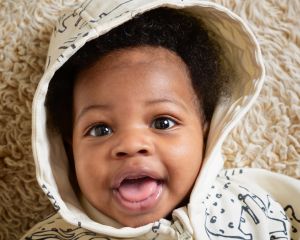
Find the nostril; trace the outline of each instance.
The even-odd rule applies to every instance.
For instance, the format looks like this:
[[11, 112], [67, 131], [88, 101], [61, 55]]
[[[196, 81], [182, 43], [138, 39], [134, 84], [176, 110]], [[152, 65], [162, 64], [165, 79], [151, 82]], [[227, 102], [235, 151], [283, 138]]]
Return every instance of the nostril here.
[[146, 154], [148, 151], [146, 149], [142, 149], [137, 152], [141, 154]]
[[[125, 157], [131, 155], [135, 154], [134, 153], [124, 152], [120, 151], [116, 153], [116, 157], [120, 158]], [[148, 153], [147, 149], [142, 149], [136, 152], [138, 154], [146, 155]]]
[[117, 157], [123, 157], [127, 155], [125, 152], [119, 152], [115, 155], [117, 155]]

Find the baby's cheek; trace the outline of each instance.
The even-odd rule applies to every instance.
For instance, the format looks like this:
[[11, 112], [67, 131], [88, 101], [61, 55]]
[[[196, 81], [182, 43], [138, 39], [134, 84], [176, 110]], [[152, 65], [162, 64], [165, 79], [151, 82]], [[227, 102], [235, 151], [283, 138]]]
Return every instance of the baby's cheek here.
[[180, 154], [176, 154], [172, 156], [171, 155], [170, 164], [168, 168], [169, 173], [172, 184], [171, 185], [173, 191], [179, 194], [183, 194], [184, 195], [188, 193], [191, 189], [197, 177], [200, 170], [202, 158], [197, 154], [191, 154], [192, 150], [190, 151], [186, 151], [182, 150], [174, 149], [174, 152], [180, 152]]

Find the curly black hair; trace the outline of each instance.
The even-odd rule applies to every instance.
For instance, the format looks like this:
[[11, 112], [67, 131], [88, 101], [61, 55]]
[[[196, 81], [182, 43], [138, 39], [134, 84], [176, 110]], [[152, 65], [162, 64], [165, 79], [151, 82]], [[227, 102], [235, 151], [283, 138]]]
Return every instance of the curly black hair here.
[[211, 120], [214, 109], [220, 97], [224, 92], [225, 86], [229, 78], [229, 73], [223, 63], [223, 58], [221, 48], [214, 39], [213, 35], [200, 20], [187, 14], [182, 11], [169, 8], [158, 8], [136, 16], [136, 17], [117, 27], [105, 34], [87, 43], [60, 68], [55, 74], [49, 85], [48, 93], [46, 99], [46, 105], [49, 122], [62, 135], [65, 140], [71, 138], [72, 134], [72, 122], [73, 88], [77, 75], [83, 70], [90, 67], [102, 57], [110, 53], [115, 50], [142, 46], [163, 47], [176, 53], [183, 61], [186, 65], [191, 78], [193, 87], [199, 100], [202, 115], [207, 122]]

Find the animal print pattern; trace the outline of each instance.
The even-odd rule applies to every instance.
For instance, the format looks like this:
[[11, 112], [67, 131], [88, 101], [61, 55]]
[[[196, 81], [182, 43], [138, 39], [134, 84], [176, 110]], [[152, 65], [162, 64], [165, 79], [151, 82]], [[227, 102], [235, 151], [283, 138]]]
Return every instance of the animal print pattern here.
[[205, 230], [209, 239], [239, 239], [243, 240], [262, 239], [294, 239], [291, 236], [297, 237], [295, 239], [299, 239], [298, 229], [300, 229], [300, 221], [293, 209], [290, 205], [284, 208], [269, 195], [258, 189], [251, 189], [242, 185], [237, 181], [232, 181], [231, 177], [237, 174], [240, 175], [246, 170], [241, 169], [225, 170], [217, 176], [217, 181], [211, 186], [211, 190], [203, 203], [205, 207]]

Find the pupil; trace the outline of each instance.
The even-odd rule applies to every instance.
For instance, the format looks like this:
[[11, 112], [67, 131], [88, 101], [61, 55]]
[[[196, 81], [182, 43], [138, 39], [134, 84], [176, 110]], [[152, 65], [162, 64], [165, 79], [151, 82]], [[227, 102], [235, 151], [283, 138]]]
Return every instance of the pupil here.
[[169, 123], [167, 119], [163, 119], [159, 121], [158, 120], [157, 127], [157, 128], [161, 129], [168, 128], [169, 127]]
[[104, 126], [98, 126], [96, 129], [97, 135], [105, 135], [109, 134], [109, 131], [108, 127]]

